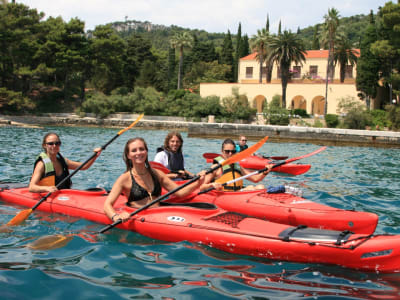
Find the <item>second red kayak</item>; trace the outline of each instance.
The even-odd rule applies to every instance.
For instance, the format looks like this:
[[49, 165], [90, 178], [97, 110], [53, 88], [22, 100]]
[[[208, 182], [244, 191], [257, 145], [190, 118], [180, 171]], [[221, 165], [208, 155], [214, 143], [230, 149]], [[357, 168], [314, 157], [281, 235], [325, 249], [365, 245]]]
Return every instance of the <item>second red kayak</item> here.
[[[257, 156], [250, 156], [245, 158], [239, 162], [242, 167], [249, 169], [259, 170], [265, 168], [265, 164], [275, 164], [276, 161], [264, 158]], [[300, 175], [305, 173], [311, 168], [311, 164], [294, 164], [288, 163], [273, 169], [272, 172], [283, 173], [293, 175]], [[212, 163], [214, 158], [220, 155], [213, 153], [206, 153], [202, 156], [205, 157], [208, 163]]]

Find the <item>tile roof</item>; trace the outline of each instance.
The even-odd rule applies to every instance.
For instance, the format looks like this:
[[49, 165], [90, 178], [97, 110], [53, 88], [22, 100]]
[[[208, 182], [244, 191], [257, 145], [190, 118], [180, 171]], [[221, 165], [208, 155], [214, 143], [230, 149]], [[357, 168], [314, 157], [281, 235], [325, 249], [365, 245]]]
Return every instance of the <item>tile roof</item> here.
[[[307, 50], [305, 55], [306, 59], [315, 58], [328, 58], [328, 50]], [[257, 55], [257, 52], [254, 52], [244, 57], [240, 58], [240, 60], [255, 60]], [[360, 55], [360, 49], [353, 49], [357, 51], [357, 52], [356, 56], [359, 57]]]

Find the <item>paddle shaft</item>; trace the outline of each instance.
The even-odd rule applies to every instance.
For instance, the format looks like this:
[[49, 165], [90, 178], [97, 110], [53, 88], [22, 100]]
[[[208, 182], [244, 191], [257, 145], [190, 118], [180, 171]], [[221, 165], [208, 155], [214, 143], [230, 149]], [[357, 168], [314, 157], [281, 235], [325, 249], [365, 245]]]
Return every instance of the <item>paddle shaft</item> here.
[[[306, 154], [305, 155], [289, 159], [276, 164], [272, 166], [271, 170], [275, 168], [279, 167], [285, 164], [295, 161], [311, 156], [320, 152], [326, 149], [326, 146], [320, 148], [313, 152]], [[235, 182], [245, 179], [254, 175], [259, 174], [268, 170], [268, 168], [267, 167], [260, 170], [255, 171], [246, 175], [234, 179], [224, 183], [222, 186], [226, 186]], [[203, 194], [215, 189], [214, 187], [210, 187], [210, 188], [204, 190], [198, 193], [198, 195]]]

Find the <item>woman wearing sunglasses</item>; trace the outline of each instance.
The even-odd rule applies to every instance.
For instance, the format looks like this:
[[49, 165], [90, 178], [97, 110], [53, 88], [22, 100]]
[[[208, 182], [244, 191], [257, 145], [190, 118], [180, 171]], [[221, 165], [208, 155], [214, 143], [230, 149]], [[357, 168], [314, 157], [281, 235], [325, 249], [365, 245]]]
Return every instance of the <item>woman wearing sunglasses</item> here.
[[[218, 190], [222, 189], [222, 184], [229, 181], [251, 173], [251, 171], [247, 169], [241, 167], [237, 162], [233, 164], [224, 166], [207, 175], [206, 176], [204, 183], [200, 188], [200, 190], [204, 190], [213, 187]], [[229, 158], [236, 153], [236, 145], [232, 139], [225, 139], [222, 144], [222, 154], [214, 159], [214, 163], [219, 163]], [[263, 189], [265, 185], [259, 184], [255, 186], [251, 185], [246, 187], [243, 186], [243, 179], [233, 183], [225, 186], [223, 188], [226, 191], [251, 190], [259, 189]], [[264, 167], [268, 167], [268, 171], [248, 177], [247, 179], [255, 183], [261, 181], [269, 172], [273, 165], [274, 164], [269, 164]]]
[[[44, 136], [42, 144], [43, 152], [38, 157], [35, 163], [33, 172], [29, 186], [29, 192], [54, 192], [59, 189], [67, 189], [71, 188], [72, 183], [70, 179], [66, 180], [62, 185], [57, 188], [56, 185], [69, 175], [69, 169], [77, 169], [82, 164], [79, 162], [73, 161], [63, 157], [60, 153], [61, 142], [59, 136], [55, 133], [49, 133]], [[92, 165], [101, 152], [101, 148], [97, 148], [93, 151], [98, 153], [96, 156], [81, 168], [81, 170], [86, 170]]]

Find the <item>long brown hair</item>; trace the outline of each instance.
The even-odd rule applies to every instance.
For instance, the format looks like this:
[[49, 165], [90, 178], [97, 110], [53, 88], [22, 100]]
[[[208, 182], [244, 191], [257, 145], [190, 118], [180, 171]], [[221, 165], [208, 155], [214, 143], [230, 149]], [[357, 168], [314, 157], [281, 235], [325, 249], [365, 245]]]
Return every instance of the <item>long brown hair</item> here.
[[172, 151], [171, 150], [169, 146], [169, 142], [175, 135], [180, 141], [180, 146], [177, 151], [177, 152], [181, 152], [182, 151], [183, 143], [183, 139], [180, 133], [175, 131], [172, 131], [168, 133], [164, 141], [164, 149], [168, 151]]
[[[147, 144], [143, 138], [139, 137], [135, 137], [128, 140], [124, 148], [123, 157], [124, 162], [125, 160], [126, 167], [126, 171], [131, 171], [129, 170], [133, 167], [132, 162], [128, 157], [129, 149], [130, 144], [136, 141], [140, 141], [143, 143], [146, 150], [148, 152], [148, 148]], [[154, 177], [155, 173], [151, 167], [151, 166], [148, 160], [148, 153], [145, 161], [145, 166]]]

